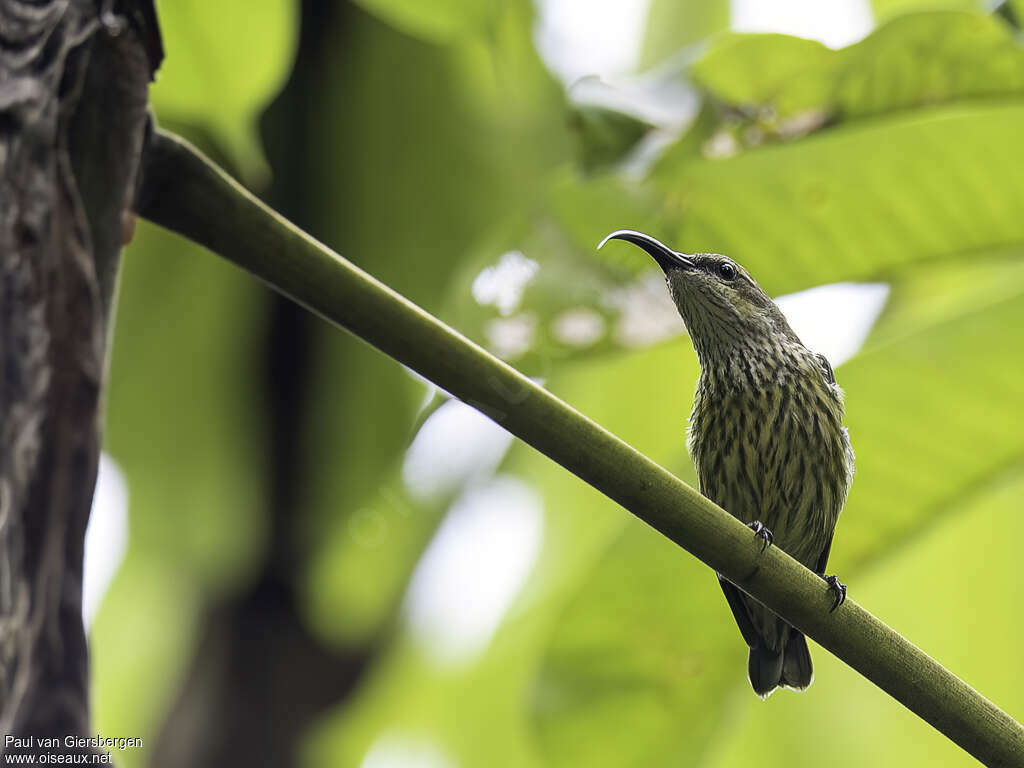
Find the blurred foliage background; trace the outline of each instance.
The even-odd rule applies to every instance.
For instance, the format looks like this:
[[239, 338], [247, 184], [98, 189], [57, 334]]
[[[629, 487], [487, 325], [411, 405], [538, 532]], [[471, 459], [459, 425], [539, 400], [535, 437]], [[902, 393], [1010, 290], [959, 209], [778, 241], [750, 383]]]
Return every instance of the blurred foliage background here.
[[[1019, 719], [1024, 716], [1019, 518], [1024, 482], [1024, 383], [1019, 353], [1024, 327], [1024, 66], [1019, 27], [1024, 2], [898, 0], [820, 4], [850, 11], [832, 47], [748, 22], [752, 3], [705, 0], [642, 1], [610, 34], [634, 41], [606, 70], [570, 54], [582, 39], [601, 52], [595, 9], [565, 0], [263, 0], [159, 3], [168, 57], [152, 95], [159, 122], [189, 137], [284, 214], [370, 272], [498, 353], [689, 482], [695, 481], [683, 438], [698, 364], [654, 270], [627, 246], [593, 250], [602, 235], [621, 226], [646, 230], [685, 251], [724, 251], [745, 264], [773, 296], [841, 282], [875, 285], [820, 290], [806, 327], [839, 365], [859, 468], [829, 563], [858, 600]], [[127, 478], [129, 547], [91, 628], [97, 727], [106, 736], [143, 736], [146, 748], [117, 756], [125, 766], [278, 765], [427, 768], [523, 767], [972, 765], [966, 755], [823, 650], [813, 650], [818, 680], [808, 692], [755, 699], [745, 678], [746, 650], [710, 571], [565, 472], [355, 339], [322, 324], [198, 247], [142, 224], [123, 267], [108, 401], [106, 449]], [[832, 352], [829, 339], [854, 334], [847, 353]]]

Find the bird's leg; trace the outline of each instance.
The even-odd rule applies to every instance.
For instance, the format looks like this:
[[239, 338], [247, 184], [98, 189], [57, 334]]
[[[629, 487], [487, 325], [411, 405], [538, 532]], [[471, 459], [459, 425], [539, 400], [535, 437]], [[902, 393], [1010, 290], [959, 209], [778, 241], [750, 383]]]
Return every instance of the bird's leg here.
[[771, 531], [759, 521], [754, 521], [747, 524], [747, 527], [754, 531], [755, 535], [762, 540], [761, 552], [764, 552], [773, 542], [773, 535]]
[[822, 577], [828, 585], [830, 590], [834, 593], [834, 602], [829, 612], [835, 611], [845, 600], [847, 595], [847, 589], [846, 585], [839, 581], [836, 575], [832, 575], [826, 576], [822, 575]]

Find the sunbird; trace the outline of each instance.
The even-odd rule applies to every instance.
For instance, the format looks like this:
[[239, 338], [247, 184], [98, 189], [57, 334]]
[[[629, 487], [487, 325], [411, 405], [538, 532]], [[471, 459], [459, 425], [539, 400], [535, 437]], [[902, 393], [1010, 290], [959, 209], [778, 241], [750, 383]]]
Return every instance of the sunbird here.
[[[846, 587], [834, 576], [824, 576], [836, 524], [853, 479], [854, 457], [847, 428], [843, 426], [844, 398], [827, 358], [804, 347], [778, 307], [743, 267], [721, 254], [676, 252], [652, 237], [633, 230], [617, 230], [606, 237], [598, 247], [615, 238], [644, 249], [664, 271], [670, 295], [686, 326], [701, 367], [688, 428], [687, 446], [695, 466], [701, 493], [750, 527], [762, 541], [762, 551], [773, 543], [825, 579], [835, 594], [832, 611], [846, 599]], [[803, 633], [718, 574], [718, 580], [749, 650], [748, 678], [756, 694], [766, 699], [778, 686], [803, 691], [813, 682], [813, 668]]]

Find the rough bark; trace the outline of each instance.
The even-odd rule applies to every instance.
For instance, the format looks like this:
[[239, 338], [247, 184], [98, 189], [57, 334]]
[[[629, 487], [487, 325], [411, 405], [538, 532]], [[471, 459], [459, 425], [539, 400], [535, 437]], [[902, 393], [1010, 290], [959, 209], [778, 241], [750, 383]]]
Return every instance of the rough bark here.
[[115, 4], [96, 0], [0, 0], [0, 734], [22, 737], [89, 735], [88, 656], [81, 614], [83, 540], [94, 487], [100, 444], [100, 414], [107, 331], [125, 215], [133, 195], [146, 121], [147, 87], [162, 54], [151, 0]]

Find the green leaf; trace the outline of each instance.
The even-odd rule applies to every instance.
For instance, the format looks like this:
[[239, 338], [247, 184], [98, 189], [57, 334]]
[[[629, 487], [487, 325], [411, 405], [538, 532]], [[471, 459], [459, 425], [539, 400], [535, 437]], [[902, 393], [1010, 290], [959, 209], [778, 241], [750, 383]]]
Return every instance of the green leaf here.
[[1024, 49], [1016, 42], [1009, 26], [995, 15], [948, 11], [900, 17], [881, 27], [862, 41], [842, 50], [842, 72], [835, 96], [836, 104], [845, 119], [967, 99], [1024, 93]]
[[987, 10], [987, 4], [978, 0], [870, 0], [877, 20], [882, 22], [899, 15], [939, 9], [978, 10]]
[[1016, 95], [1024, 92], [1024, 49], [1018, 45], [1009, 26], [998, 17], [960, 11], [933, 11], [897, 17], [862, 40], [837, 52], [811, 40], [776, 34], [727, 34], [718, 38], [707, 54], [692, 67], [691, 78], [723, 107], [720, 111], [720, 131], [729, 135], [736, 148], [794, 138], [852, 119], [967, 100]]
[[681, 2], [674, 0], [652, 0], [649, 8], [645, 36], [639, 66], [641, 70], [648, 69], [661, 63], [686, 47], [728, 28], [730, 16], [728, 0], [708, 0]]
[[651, 123], [619, 111], [598, 106], [584, 105], [573, 109], [570, 116], [572, 127], [576, 135], [580, 154], [580, 164], [585, 171], [592, 171], [620, 162], [653, 127]]
[[[1001, 329], [1018, 327], [1024, 317], [1024, 261], [1019, 250], [1012, 260], [991, 259], [965, 270], [959, 263], [946, 271], [945, 281], [928, 274], [920, 286], [909, 274], [894, 285], [890, 314], [903, 319], [900, 335], [894, 335], [892, 319], [881, 324], [882, 337], [841, 368], [841, 382], [847, 392], [847, 422], [858, 458], [857, 474], [841, 527], [842, 542], [833, 549], [833, 564], [838, 571], [855, 567], [893, 549], [941, 515], [958, 513], [960, 501], [1024, 456], [1024, 425], [1017, 405], [1024, 394], [1024, 383], [1007, 365]], [[988, 289], [997, 279], [1003, 283], [994, 295]], [[963, 298], [954, 302], [946, 298], [952, 291]], [[945, 311], [940, 313], [933, 308], [945, 304]]]
[[404, 33], [435, 43], [446, 43], [461, 37], [479, 32], [498, 15], [501, 4], [498, 0], [437, 0], [426, 4], [418, 0], [355, 0], [364, 8]]
[[282, 86], [290, 70], [297, 41], [297, 11], [290, 0], [263, 0], [253, 3], [242, 0], [178, 0], [160, 4], [160, 24], [167, 56], [150, 93], [159, 119], [202, 127], [211, 132], [240, 168], [249, 183], [262, 183], [268, 171], [256, 130], [257, 117]]
[[731, 694], [738, 670], [744, 668], [739, 639], [713, 574], [695, 559], [683, 556], [675, 545], [645, 526], [626, 523], [621, 537], [606, 556], [597, 562], [583, 596], [571, 602], [562, 618], [537, 674], [531, 698], [532, 715], [538, 740], [549, 766], [609, 766], [692, 765], [699, 759]]
[[1009, 0], [1009, 8], [1012, 12], [1017, 28], [1020, 28], [1021, 22], [1024, 18], [1024, 0]]
[[880, 346], [896, 342], [903, 337], [921, 332], [923, 328], [940, 324], [947, 318], [981, 312], [1012, 299], [1018, 295], [1024, 282], [1024, 261], [1019, 258], [1020, 249], [1009, 248], [988, 253], [967, 254], [964, 258], [923, 265], [897, 278], [885, 310], [872, 329], [864, 348], [865, 352]]
[[692, 68], [691, 75], [695, 83], [721, 100], [735, 105], [769, 106], [780, 116], [790, 116], [808, 110], [829, 109], [840, 62], [840, 54], [816, 41], [780, 34], [746, 34], [728, 33], [717, 38], [710, 50]]
[[1024, 220], [1017, 214], [1024, 204], [1024, 188], [1016, 169], [1024, 157], [1018, 139], [1024, 108], [1012, 105], [976, 106], [937, 109], [842, 127], [798, 142], [755, 149], [731, 158], [691, 161], [689, 156], [666, 155], [655, 174], [676, 224], [666, 236], [673, 246], [686, 251], [713, 251], [730, 254], [750, 269], [770, 294], [776, 295], [827, 282], [876, 277], [879, 273], [920, 261], [1024, 243]]

